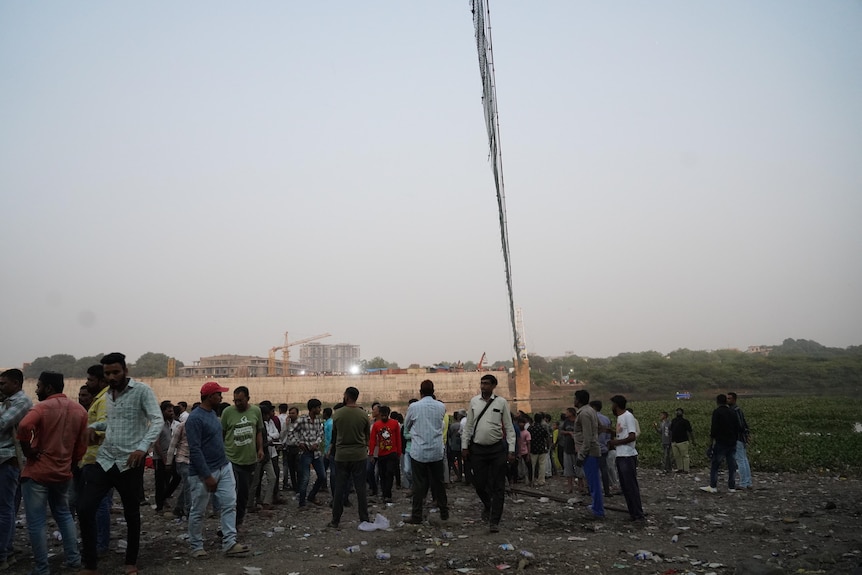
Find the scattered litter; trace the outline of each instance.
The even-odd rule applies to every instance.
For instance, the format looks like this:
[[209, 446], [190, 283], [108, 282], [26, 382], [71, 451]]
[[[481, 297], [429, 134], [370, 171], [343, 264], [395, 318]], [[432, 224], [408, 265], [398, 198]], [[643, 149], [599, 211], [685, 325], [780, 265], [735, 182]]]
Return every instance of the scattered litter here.
[[653, 555], [650, 551], [644, 550], [638, 550], [635, 554], [635, 558], [639, 560], [644, 560], [651, 559]]
[[530, 558], [534, 558], [536, 556], [534, 554], [526, 550], [521, 550], [520, 553], [523, 557], [530, 559]]
[[509, 543], [505, 543], [500, 545], [499, 546], [500, 549], [510, 551], [515, 549], [513, 545]]
[[377, 513], [373, 522], [364, 521], [359, 524], [358, 529], [367, 532], [379, 530], [385, 530], [390, 528], [390, 522], [386, 517], [379, 513]]
[[672, 544], [673, 543], [677, 543], [679, 539], [679, 537], [676, 533], [671, 539]]
[[353, 545], [344, 549], [345, 552], [349, 554], [358, 553], [361, 549], [359, 545]]
[[537, 500], [541, 503], [547, 503], [551, 500], [547, 497], [541, 497]]
[[566, 539], [569, 541], [587, 541], [588, 539], [584, 537], [576, 536], [570, 536]]
[[511, 566], [508, 564], [499, 564], [495, 567], [499, 570], [502, 571], [510, 568]]
[[243, 569], [243, 574], [246, 575], [261, 575], [262, 571], [262, 568], [258, 567], [248, 566], [244, 566]]
[[387, 560], [391, 558], [391, 554], [387, 552], [386, 552], [382, 549], [377, 549], [376, 551], [376, 555], [375, 555], [378, 560]]

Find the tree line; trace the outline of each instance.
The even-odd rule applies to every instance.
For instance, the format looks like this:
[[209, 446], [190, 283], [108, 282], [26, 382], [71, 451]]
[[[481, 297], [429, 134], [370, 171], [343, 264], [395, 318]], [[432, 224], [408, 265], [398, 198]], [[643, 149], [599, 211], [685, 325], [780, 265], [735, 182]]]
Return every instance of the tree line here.
[[[862, 346], [831, 348], [810, 340], [786, 339], [781, 345], [775, 346], [766, 354], [750, 353], [734, 350], [698, 351], [679, 349], [665, 355], [654, 351], [621, 354], [605, 358], [591, 358], [574, 355], [551, 358], [529, 354], [532, 384], [547, 385], [556, 382], [583, 382], [591, 386], [625, 393], [666, 394], [668, 390], [686, 390], [690, 391], [720, 389], [788, 391], [813, 391], [862, 390]], [[97, 363], [104, 354], [76, 358], [66, 353], [36, 359], [24, 369], [25, 377], [36, 378], [43, 371], [59, 371], [68, 377], [84, 378], [88, 367]], [[169, 356], [163, 353], [146, 352], [129, 365], [131, 374], [141, 377], [166, 377]], [[398, 368], [398, 364], [378, 357], [360, 362], [362, 368]], [[434, 365], [455, 367], [472, 372], [478, 367], [474, 361], [443, 361]], [[482, 366], [488, 369], [512, 367], [512, 361], [499, 361]], [[177, 368], [184, 365], [177, 361]]]
[[823, 392], [862, 390], [862, 345], [845, 348], [828, 348], [814, 341], [787, 339], [781, 345], [775, 346], [767, 354], [749, 353], [736, 350], [698, 351], [680, 349], [665, 355], [652, 351], [637, 353], [625, 353], [612, 357], [599, 359], [574, 356], [550, 359], [530, 354], [531, 378], [534, 384], [549, 384], [554, 381], [577, 382], [623, 393], [666, 394], [668, 390], [687, 391], [728, 389], [770, 392], [794, 391]]
[[[89, 367], [98, 363], [105, 354], [101, 353], [91, 356], [87, 356], [76, 359], [73, 355], [65, 354], [57, 354], [50, 356], [38, 357], [23, 369], [26, 378], [37, 378], [44, 371], [53, 371], [63, 373], [66, 378], [85, 378]], [[163, 353], [148, 352], [143, 354], [133, 363], [127, 362], [130, 372], [137, 377], [150, 377], [157, 378], [166, 377], [169, 356]], [[178, 368], [184, 366], [180, 360], [176, 362]]]

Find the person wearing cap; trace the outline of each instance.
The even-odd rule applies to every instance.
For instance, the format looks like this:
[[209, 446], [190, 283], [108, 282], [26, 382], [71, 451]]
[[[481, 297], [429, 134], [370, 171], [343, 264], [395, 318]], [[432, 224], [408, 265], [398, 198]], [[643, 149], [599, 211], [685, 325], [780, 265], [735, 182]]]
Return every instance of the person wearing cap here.
[[188, 525], [189, 540], [192, 558], [205, 558], [208, 554], [203, 545], [203, 518], [211, 494], [216, 496], [220, 508], [220, 524], [222, 536], [221, 550], [229, 557], [246, 555], [249, 550], [248, 546], [238, 543], [236, 526], [237, 504], [236, 486], [232, 466], [226, 455], [221, 422], [215, 412], [222, 400], [222, 393], [229, 391], [214, 381], [204, 383], [200, 390], [201, 404], [191, 412], [185, 423], [185, 431], [189, 448], [188, 478], [191, 496], [191, 504]]
[[72, 485], [72, 467], [76, 466], [86, 452], [88, 439], [87, 422], [87, 410], [64, 394], [64, 379], [61, 373], [45, 371], [39, 377], [36, 387], [36, 394], [39, 401], [20, 422], [17, 436], [26, 459], [21, 475], [21, 485], [29, 536], [35, 564], [34, 575], [49, 575], [46, 526], [48, 505], [62, 537], [66, 566], [73, 569], [81, 568], [81, 557], [77, 543], [77, 530], [68, 505], [68, 495]]
[[9, 569], [16, 561], [13, 551], [13, 540], [15, 531], [16, 511], [16, 494], [19, 485], [20, 471], [23, 464], [23, 457], [19, 449], [15, 431], [18, 424], [32, 407], [32, 402], [23, 391], [23, 372], [18, 369], [10, 369], [0, 373], [0, 570]]
[[158, 436], [163, 422], [163, 416], [154, 392], [148, 385], [129, 377], [124, 354], [115, 352], [104, 356], [100, 359], [109, 388], [106, 394], [107, 419], [88, 424], [90, 443], [98, 442], [97, 432], [103, 431], [105, 435], [97, 454], [95, 465], [86, 465], [82, 473], [84, 486], [78, 506], [82, 543], [83, 574], [92, 575], [96, 573], [98, 562], [96, 513], [105, 496], [113, 487], [119, 494], [122, 502], [127, 531], [124, 570], [126, 574], [137, 573], [137, 562], [140, 546], [141, 525], [140, 502], [147, 451]]
[[688, 473], [690, 469], [690, 448], [695, 443], [691, 424], [684, 416], [684, 412], [682, 408], [677, 408], [675, 414], [675, 418], [671, 421], [670, 428], [672, 452], [676, 467], [676, 473]]

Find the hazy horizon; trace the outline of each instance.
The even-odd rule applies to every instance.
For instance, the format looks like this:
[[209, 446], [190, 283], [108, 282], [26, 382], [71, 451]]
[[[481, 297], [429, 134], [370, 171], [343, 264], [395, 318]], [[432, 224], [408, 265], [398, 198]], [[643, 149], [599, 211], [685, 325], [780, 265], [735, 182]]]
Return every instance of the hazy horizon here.
[[[263, 1], [252, 5], [210, 2], [124, 4], [97, 0], [86, 3], [0, 3], [0, 181], [3, 344], [0, 365], [14, 366], [55, 352], [80, 356], [119, 350], [135, 358], [148, 351], [173, 354], [185, 363], [220, 353], [263, 356], [289, 332], [291, 341], [329, 332], [324, 342], [360, 344], [363, 360], [378, 356], [399, 364], [510, 359], [514, 353], [469, 2], [399, 3], [386, 1], [309, 3]], [[789, 337], [841, 348], [862, 343], [862, 161], [862, 3], [796, 0], [707, 4], [490, 0], [515, 302], [523, 311], [527, 351], [545, 356], [607, 357], [626, 352], [737, 348], [777, 344]]]

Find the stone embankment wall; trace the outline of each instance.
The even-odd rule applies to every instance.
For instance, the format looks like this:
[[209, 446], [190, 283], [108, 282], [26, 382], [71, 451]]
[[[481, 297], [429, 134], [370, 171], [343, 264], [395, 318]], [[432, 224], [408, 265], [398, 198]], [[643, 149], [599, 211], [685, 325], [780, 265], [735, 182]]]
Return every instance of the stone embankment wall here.
[[[379, 401], [403, 413], [410, 398], [419, 397], [419, 387], [422, 380], [429, 379], [435, 383], [435, 396], [445, 403], [449, 411], [466, 407], [471, 397], [478, 393], [481, 374], [474, 372], [442, 373], [379, 375], [328, 376], [302, 376], [286, 378], [238, 378], [218, 379], [219, 383], [230, 390], [224, 397], [224, 401], [232, 402], [232, 391], [239, 386], [246, 386], [250, 391], [250, 397], [253, 404], [267, 399], [276, 404], [283, 403], [300, 406], [302, 412], [308, 399], [315, 397], [321, 400], [324, 406], [331, 406], [341, 401], [346, 387], [353, 386], [360, 390], [359, 405], [368, 406], [374, 401]], [[143, 378], [145, 382], [153, 388], [159, 400], [186, 401], [190, 405], [199, 400], [199, 391], [206, 378], [173, 378], [151, 379]], [[513, 409], [520, 409], [518, 399], [525, 405], [529, 405], [529, 398], [514, 398], [515, 384], [506, 372], [493, 372], [499, 381], [497, 393], [510, 400]], [[67, 379], [65, 392], [70, 397], [77, 398], [77, 391], [84, 381]], [[35, 381], [28, 380], [24, 390], [35, 400]]]

